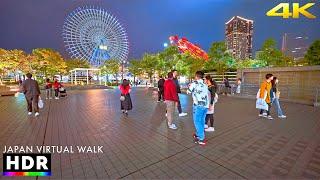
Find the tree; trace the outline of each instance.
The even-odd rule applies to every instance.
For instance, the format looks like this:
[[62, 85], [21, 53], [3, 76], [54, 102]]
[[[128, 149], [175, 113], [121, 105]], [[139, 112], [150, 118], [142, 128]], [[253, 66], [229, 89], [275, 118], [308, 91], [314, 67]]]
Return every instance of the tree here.
[[278, 49], [277, 48], [276, 42], [274, 39], [270, 38], [266, 40], [265, 41], [262, 46], [261, 50], [257, 55], [257, 59], [262, 61], [266, 61], [268, 67], [269, 66], [284, 66], [286, 65], [284, 60], [282, 52]]
[[205, 64], [206, 70], [209, 71], [215, 70], [219, 73], [223, 73], [229, 68], [231, 68], [235, 66], [235, 61], [229, 52], [228, 52], [225, 42], [214, 42], [211, 46], [208, 53], [209, 57], [209, 59]]
[[177, 69], [180, 73], [181, 74], [186, 75], [189, 79], [190, 81], [194, 76], [195, 72], [203, 69], [205, 64], [205, 60], [204, 59], [196, 58], [188, 54], [182, 54], [181, 58], [176, 65]]
[[60, 74], [58, 75], [66, 74], [67, 72], [67, 67], [66, 63], [60, 54], [60, 53], [52, 49], [48, 48], [37, 48], [32, 51], [32, 55], [34, 56], [34, 60], [31, 64], [31, 68], [36, 72], [36, 74], [46, 77], [52, 77], [55, 75]]
[[117, 76], [119, 72], [119, 70], [120, 64], [118, 60], [112, 59], [108, 59], [110, 60], [106, 60], [102, 66], [100, 67], [101, 69], [101, 73], [105, 75], [112, 74], [116, 79], [117, 84], [118, 84], [118, 80]]
[[148, 77], [151, 83], [152, 83], [152, 77], [154, 74], [159, 62], [157, 56], [152, 54], [149, 54], [145, 53], [141, 61], [141, 67], [142, 67], [144, 72], [148, 74]]
[[130, 61], [129, 72], [131, 72], [133, 74], [134, 78], [134, 83], [135, 81], [136, 76], [138, 76], [142, 74], [142, 72], [141, 61], [139, 60], [132, 60]]
[[320, 65], [320, 40], [315, 40], [317, 41], [314, 41], [308, 49], [306, 54], [305, 57], [307, 60], [310, 66], [311, 65]]
[[68, 72], [76, 68], [90, 68], [90, 63], [89, 65], [88, 61], [79, 59], [70, 59], [65, 61], [66, 63], [66, 67], [67, 65], [66, 71]]

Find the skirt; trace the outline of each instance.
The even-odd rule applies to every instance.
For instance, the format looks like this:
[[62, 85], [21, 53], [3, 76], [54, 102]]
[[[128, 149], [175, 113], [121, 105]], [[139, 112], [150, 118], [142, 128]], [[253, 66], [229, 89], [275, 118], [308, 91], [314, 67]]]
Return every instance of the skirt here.
[[131, 99], [130, 94], [125, 94], [127, 95], [123, 95], [125, 96], [125, 100], [124, 101], [120, 101], [121, 103], [121, 110], [132, 110], [132, 103]]

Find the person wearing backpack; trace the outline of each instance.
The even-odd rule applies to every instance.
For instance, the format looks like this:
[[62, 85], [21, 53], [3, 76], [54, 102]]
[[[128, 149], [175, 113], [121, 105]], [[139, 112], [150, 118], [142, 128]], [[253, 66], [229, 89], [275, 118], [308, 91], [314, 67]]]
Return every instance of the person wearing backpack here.
[[208, 86], [203, 82], [204, 74], [202, 71], [197, 71], [195, 74], [195, 81], [190, 84], [187, 92], [192, 94], [193, 102], [193, 120], [196, 132], [193, 136], [195, 143], [201, 145], [206, 145], [205, 134], [205, 130], [204, 130], [206, 114], [208, 110], [210, 103], [210, 96], [208, 88]]

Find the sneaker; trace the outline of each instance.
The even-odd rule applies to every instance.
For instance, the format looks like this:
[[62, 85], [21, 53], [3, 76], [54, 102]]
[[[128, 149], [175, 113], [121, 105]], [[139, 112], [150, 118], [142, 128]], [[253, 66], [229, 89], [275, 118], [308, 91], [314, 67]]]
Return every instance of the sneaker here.
[[182, 117], [187, 115], [188, 114], [183, 112], [179, 114], [179, 117]]
[[267, 113], [265, 112], [264, 111], [263, 116], [267, 116]]
[[122, 113], [125, 113], [124, 109], [123, 111], [122, 109]]
[[263, 117], [264, 115], [263, 114], [259, 114], [259, 117]]
[[273, 120], [272, 116], [268, 115], [270, 116], [267, 116], [267, 119], [272, 120]]
[[206, 125], [205, 123], [204, 128], [207, 129], [208, 127], [207, 123]]
[[60, 98], [59, 97], [55, 97], [56, 100]]
[[206, 144], [206, 140], [205, 139], [203, 140], [198, 140], [196, 143], [200, 145], [205, 146]]
[[214, 127], [210, 127], [204, 130], [207, 132], [211, 132], [215, 131]]
[[171, 129], [175, 129], [173, 130], [177, 129], [176, 125], [174, 124], [169, 125], [168, 123], [168, 127]]
[[286, 116], [284, 115], [282, 115], [277, 117], [281, 118], [286, 118]]
[[167, 113], [165, 115], [167, 118]]
[[32, 115], [32, 112], [28, 112], [28, 115]]
[[198, 137], [194, 132], [193, 134], [193, 138], [195, 143], [197, 144], [198, 140], [199, 141]]
[[47, 100], [48, 98], [49, 97], [44, 98]]
[[157, 102], [159, 103], [161, 101], [158, 100]]
[[36, 117], [40, 115], [37, 111], [35, 114], [35, 118]]

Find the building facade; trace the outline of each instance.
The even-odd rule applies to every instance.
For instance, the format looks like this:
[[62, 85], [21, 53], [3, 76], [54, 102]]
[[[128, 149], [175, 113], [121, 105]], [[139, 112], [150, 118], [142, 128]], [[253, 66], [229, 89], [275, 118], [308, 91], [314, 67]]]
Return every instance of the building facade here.
[[234, 58], [243, 60], [247, 58], [252, 58], [252, 47], [253, 25], [253, 20], [246, 19], [239, 16], [233, 16], [229, 21], [225, 23], [225, 36], [227, 49], [231, 52]]
[[305, 35], [301, 35], [290, 33], [285, 33], [282, 37], [282, 48], [281, 48], [283, 53], [294, 58], [296, 60], [302, 59], [306, 53], [308, 49], [309, 45], [308, 41], [308, 37]]

